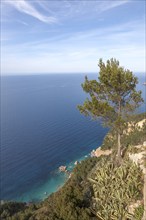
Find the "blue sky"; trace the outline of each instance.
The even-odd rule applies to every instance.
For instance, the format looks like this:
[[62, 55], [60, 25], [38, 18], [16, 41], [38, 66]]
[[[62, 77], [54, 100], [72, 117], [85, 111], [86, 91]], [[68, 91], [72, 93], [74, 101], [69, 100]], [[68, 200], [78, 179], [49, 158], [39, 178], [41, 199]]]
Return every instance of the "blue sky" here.
[[142, 0], [109, 0], [103, 1], [97, 0], [93, 1], [71, 0], [62, 0], [58, 1], [48, 0], [1, 0], [1, 55], [1, 70], [2, 74], [25, 74], [48, 73], [89, 73], [98, 71], [98, 61], [100, 57], [105, 61], [110, 58], [113, 57], [119, 60], [122, 66], [135, 72], [145, 72], [145, 60], [146, 56], [145, 35], [145, 6], [146, 2]]

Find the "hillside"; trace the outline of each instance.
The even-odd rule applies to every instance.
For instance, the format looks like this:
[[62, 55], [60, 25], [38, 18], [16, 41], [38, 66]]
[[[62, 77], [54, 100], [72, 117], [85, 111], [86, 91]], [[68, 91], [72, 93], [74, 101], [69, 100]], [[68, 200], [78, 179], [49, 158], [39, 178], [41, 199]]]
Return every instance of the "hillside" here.
[[[104, 140], [100, 150], [102, 150], [102, 154], [89, 158], [76, 165], [71, 176], [63, 187], [43, 201], [35, 204], [30, 203], [30, 204], [14, 202], [4, 202], [1, 206], [0, 211], [2, 220], [59, 220], [101, 220], [99, 219], [108, 220], [112, 219], [133, 220], [141, 220], [144, 212], [144, 185], [145, 163], [144, 157], [146, 150], [145, 142], [146, 140], [146, 130], [145, 113], [134, 116], [129, 122], [131, 126], [129, 132], [125, 132], [122, 138], [122, 162], [119, 166], [115, 161], [116, 154], [115, 149], [116, 144], [114, 131], [110, 131]], [[108, 155], [104, 155], [105, 150], [112, 151], [112, 153]]]

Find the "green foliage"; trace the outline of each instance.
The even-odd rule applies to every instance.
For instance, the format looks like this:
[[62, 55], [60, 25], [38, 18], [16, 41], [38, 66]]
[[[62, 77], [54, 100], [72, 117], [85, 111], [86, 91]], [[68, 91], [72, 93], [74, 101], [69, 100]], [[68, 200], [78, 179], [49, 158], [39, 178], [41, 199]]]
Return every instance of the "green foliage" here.
[[5, 219], [9, 217], [22, 210], [25, 210], [26, 206], [26, 205], [25, 203], [13, 202], [6, 202], [0, 206], [0, 213], [1, 219]]
[[100, 59], [98, 65], [100, 69], [98, 81], [94, 80], [88, 80], [87, 76], [83, 85], [82, 83], [82, 87], [85, 92], [89, 94], [90, 98], [86, 100], [82, 106], [80, 104], [78, 107], [81, 113], [88, 115], [94, 118], [100, 117], [103, 118], [105, 123], [111, 127], [115, 127], [119, 129], [123, 129], [122, 126], [127, 114], [125, 113], [135, 110], [143, 100], [141, 97], [141, 91], [136, 91], [136, 85], [138, 82], [137, 78], [133, 75], [131, 71], [125, 69], [119, 66], [119, 61], [112, 59], [108, 60], [106, 64]]
[[132, 219], [132, 215], [128, 211], [128, 206], [131, 201], [141, 198], [142, 186], [142, 173], [140, 169], [134, 164], [130, 161], [126, 161], [119, 167], [115, 166], [113, 162], [108, 162], [104, 159], [98, 163], [95, 170], [91, 175], [89, 179], [92, 183], [94, 192], [93, 207], [93, 213], [95, 213], [98, 219], [108, 220], [111, 219], [121, 219], [123, 220]]
[[143, 163], [146, 169], [146, 152], [143, 157]]
[[123, 143], [122, 141], [123, 146], [134, 145], [143, 144], [144, 140], [145, 142], [146, 136], [146, 123], [144, 123], [142, 128], [140, 129], [136, 128], [138, 127], [133, 128], [133, 130], [132, 131], [128, 133], [123, 135]]
[[37, 210], [37, 206], [34, 204], [29, 204], [29, 205], [25, 203], [17, 202], [3, 202], [5, 203], [1, 205], [0, 210], [0, 215], [2, 220], [6, 219], [7, 220], [34, 220], [33, 216], [32, 218], [34, 212]]
[[110, 149], [114, 150], [116, 148], [117, 144], [117, 139], [116, 135], [112, 134], [114, 133], [110, 131], [105, 137], [101, 146], [102, 149], [105, 150]]
[[63, 188], [62, 188], [57, 192], [56, 193], [51, 195], [48, 200], [45, 201], [45, 206], [48, 211], [47, 214], [51, 220], [57, 219], [64, 220], [78, 220], [82, 219], [87, 220], [93, 219], [94, 215], [91, 213], [90, 208], [91, 198], [93, 193], [90, 184], [87, 180], [87, 176], [88, 174], [95, 165], [98, 160], [97, 158], [88, 158], [87, 160], [83, 161], [75, 167], [72, 177], [70, 178]]
[[[133, 148], [133, 146], [143, 144], [143, 143], [146, 139], [146, 123], [143, 123], [143, 125], [141, 129], [138, 128], [138, 126], [136, 126], [136, 123], [144, 119], [145, 117], [146, 112], [144, 113], [132, 116], [129, 120], [130, 120], [129, 122], [133, 123], [133, 126], [130, 132], [127, 132], [123, 133], [121, 141], [122, 151], [124, 150], [124, 149], [134, 153], [138, 152], [139, 150], [135, 148]], [[117, 138], [115, 133], [112, 129], [105, 137], [101, 146], [103, 150], [110, 149], [115, 150], [117, 145]]]
[[137, 220], [142, 220], [144, 209], [143, 205], [141, 205], [135, 209], [134, 215], [134, 219]]
[[128, 120], [130, 123], [131, 121], [136, 123], [146, 118], [146, 112], [142, 112], [144, 113], [135, 114], [130, 116]]
[[111, 58], [113, 59], [107, 60], [106, 64], [100, 59], [98, 65], [100, 69], [99, 74], [98, 81], [94, 80], [88, 80], [87, 75], [85, 78], [85, 82], [81, 85], [84, 91], [89, 94], [89, 98], [87, 98], [83, 104], [78, 106], [79, 111], [86, 116], [90, 116], [94, 119], [101, 118], [104, 125], [105, 125], [115, 130], [117, 137], [117, 153], [118, 155], [117, 160], [121, 163], [121, 136], [123, 132], [127, 125], [127, 119], [130, 113], [134, 111], [143, 101], [141, 95], [141, 91], [136, 91], [136, 84], [138, 83], [138, 79], [133, 74], [130, 70], [127, 70], [120, 66], [118, 60]]

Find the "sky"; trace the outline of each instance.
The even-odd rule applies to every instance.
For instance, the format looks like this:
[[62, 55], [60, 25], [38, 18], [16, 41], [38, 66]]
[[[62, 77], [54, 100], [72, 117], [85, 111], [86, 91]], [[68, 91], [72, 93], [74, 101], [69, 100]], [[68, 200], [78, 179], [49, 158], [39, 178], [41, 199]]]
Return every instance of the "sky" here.
[[146, 26], [145, 22], [146, 16], [146, 4], [145, 0], [88, 0], [61, 0], [57, 1], [49, 0], [1, 0], [1, 74], [6, 75], [13, 75], [51, 73], [87, 73], [98, 72], [98, 62], [101, 57], [105, 61], [113, 57], [120, 61], [120, 65], [134, 72], [146, 72], [146, 44], [145, 40], [146, 36]]

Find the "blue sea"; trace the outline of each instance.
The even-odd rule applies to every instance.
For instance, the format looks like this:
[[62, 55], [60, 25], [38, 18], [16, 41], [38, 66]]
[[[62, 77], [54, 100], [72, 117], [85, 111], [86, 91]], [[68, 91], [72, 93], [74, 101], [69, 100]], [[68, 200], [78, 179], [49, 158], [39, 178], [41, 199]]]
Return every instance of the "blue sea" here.
[[[60, 165], [65, 165], [70, 169], [72, 169], [76, 160], [82, 160], [89, 156], [91, 151], [101, 145], [102, 141], [108, 130], [102, 127], [99, 121], [94, 121], [80, 114], [77, 108], [77, 104], [82, 104], [87, 95], [82, 91], [81, 84], [84, 80], [85, 75], [81, 74], [50, 74], [46, 75], [16, 76], [2, 76], [1, 79], [1, 193], [0, 200], [31, 201], [39, 201], [43, 199], [63, 185], [68, 178], [66, 174], [57, 172]], [[145, 86], [141, 84], [145, 81], [144, 73], [139, 76], [139, 82], [138, 89], [143, 90], [143, 98], [145, 99]], [[98, 74], [89, 74], [89, 79], [96, 79]], [[138, 111], [141, 112], [145, 111], [145, 104], [143, 104]]]

